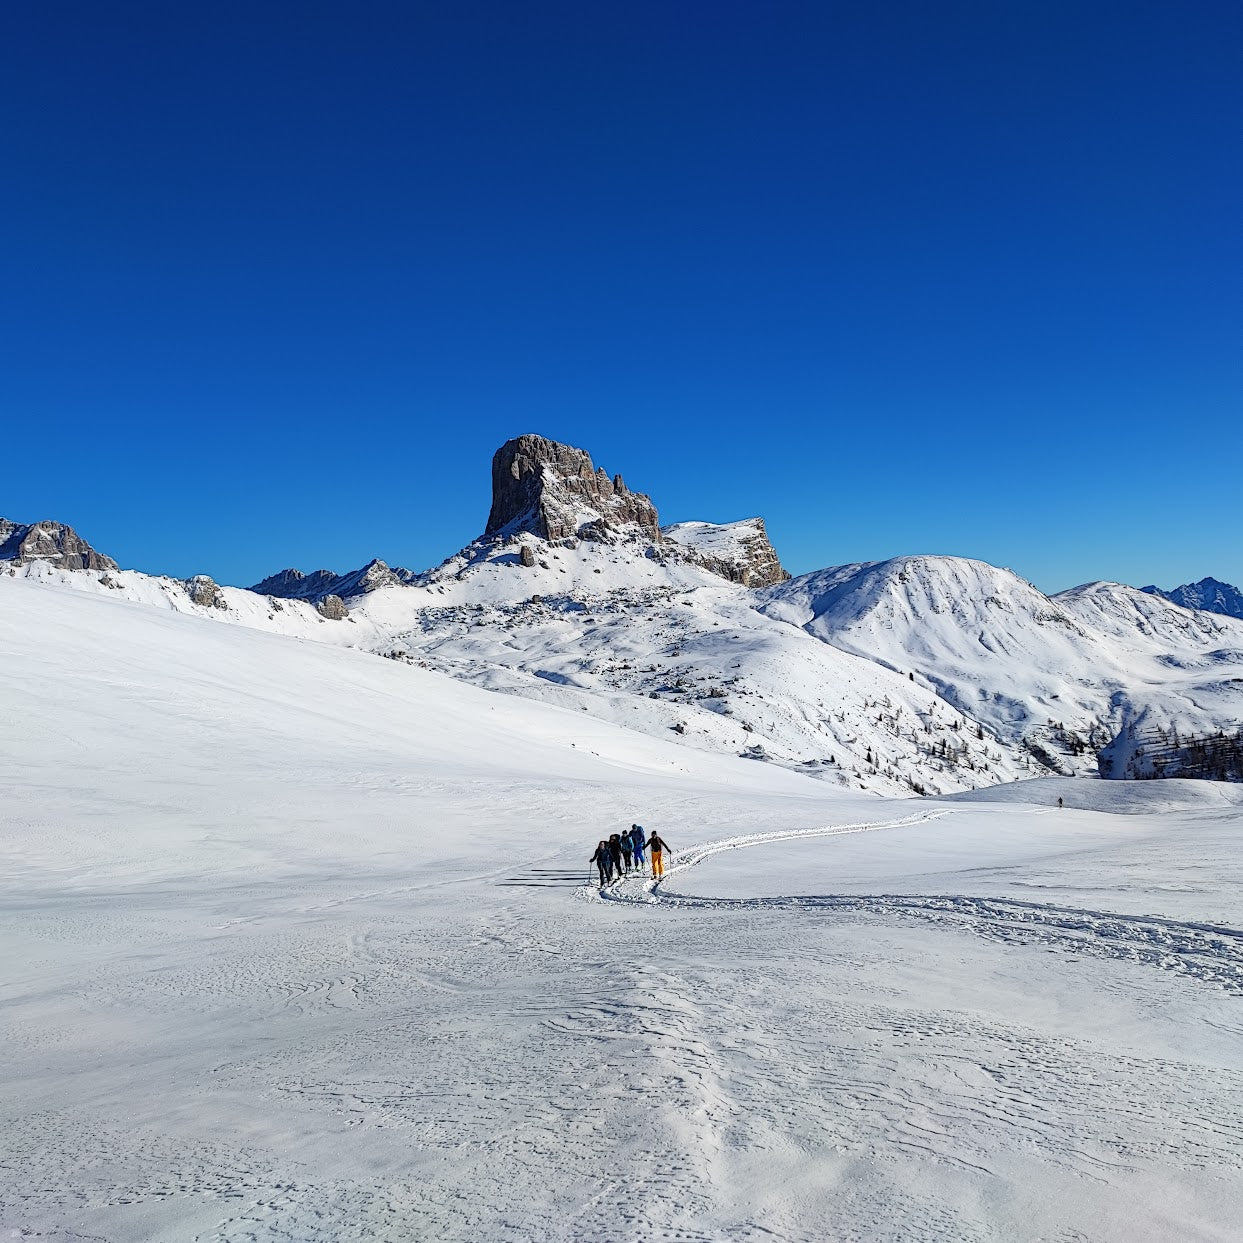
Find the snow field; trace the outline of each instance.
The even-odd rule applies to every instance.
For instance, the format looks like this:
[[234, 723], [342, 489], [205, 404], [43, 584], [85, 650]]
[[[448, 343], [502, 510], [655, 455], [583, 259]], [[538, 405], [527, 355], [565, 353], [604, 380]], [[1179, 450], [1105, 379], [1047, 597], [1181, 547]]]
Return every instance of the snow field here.
[[[1240, 808], [1216, 787], [1089, 782], [997, 788], [998, 802], [879, 800], [766, 764], [701, 752], [571, 710], [485, 692], [399, 662], [16, 579], [0, 580], [3, 882], [0, 886], [0, 1035], [6, 1091], [0, 1105], [0, 1234], [65, 1241], [556, 1240], [1234, 1240], [1243, 1211], [1243, 1026], [1238, 990]], [[594, 841], [636, 819], [670, 840], [676, 869], [654, 895], [637, 879], [600, 902], [586, 885]]]

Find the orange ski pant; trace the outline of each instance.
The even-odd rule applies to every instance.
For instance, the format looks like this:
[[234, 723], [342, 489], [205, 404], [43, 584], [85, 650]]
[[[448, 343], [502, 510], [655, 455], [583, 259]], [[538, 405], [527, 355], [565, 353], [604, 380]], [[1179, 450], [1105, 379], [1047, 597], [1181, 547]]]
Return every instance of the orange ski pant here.
[[654, 878], [659, 878], [663, 876], [663, 857], [662, 852], [658, 851], [651, 852], [652, 868], [652, 873]]

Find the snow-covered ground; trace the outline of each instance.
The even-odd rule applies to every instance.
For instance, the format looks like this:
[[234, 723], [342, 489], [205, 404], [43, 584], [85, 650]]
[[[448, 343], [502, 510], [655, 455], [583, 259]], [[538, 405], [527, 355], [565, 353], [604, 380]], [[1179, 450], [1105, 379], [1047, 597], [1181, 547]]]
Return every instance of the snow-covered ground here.
[[[1030, 782], [942, 800], [883, 800], [770, 765], [699, 750], [568, 707], [489, 692], [399, 661], [87, 591], [1, 578], [0, 1043], [0, 1237], [126, 1241], [497, 1240], [1235, 1240], [1243, 1213], [1243, 812], [1236, 788], [1199, 783]], [[594, 841], [636, 819], [664, 834], [678, 853], [663, 887], [630, 879], [603, 897], [586, 884]], [[300, 604], [297, 626], [322, 627]]]

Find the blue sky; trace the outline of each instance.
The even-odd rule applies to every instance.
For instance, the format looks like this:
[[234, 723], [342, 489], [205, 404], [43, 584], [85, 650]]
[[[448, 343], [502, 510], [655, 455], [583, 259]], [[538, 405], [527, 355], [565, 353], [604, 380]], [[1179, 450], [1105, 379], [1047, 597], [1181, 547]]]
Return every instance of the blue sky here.
[[25, 4], [7, 9], [0, 52], [4, 193], [0, 200], [0, 424], [5, 430], [0, 515], [67, 520], [127, 566], [246, 584], [287, 565], [344, 570], [374, 557], [422, 569], [483, 530], [492, 451], [527, 430], [580, 445], [655, 499], [664, 521], [762, 516], [792, 571], [910, 552], [954, 552], [1010, 566], [1049, 591], [1098, 577], [1170, 585], [1209, 574], [1243, 583], [1239, 490], [1243, 299], [1240, 264], [1243, 8], [1230, 3], [714, 4], [267, 4]]

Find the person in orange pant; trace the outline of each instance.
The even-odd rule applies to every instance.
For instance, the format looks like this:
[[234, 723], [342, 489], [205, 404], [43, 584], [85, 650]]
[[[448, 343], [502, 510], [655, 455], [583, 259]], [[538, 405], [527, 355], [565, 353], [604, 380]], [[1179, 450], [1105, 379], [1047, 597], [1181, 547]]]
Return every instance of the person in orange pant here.
[[655, 879], [660, 879], [664, 874], [663, 853], [669, 848], [658, 833], [654, 833], [648, 838], [647, 845], [651, 855], [652, 865], [652, 874]]

